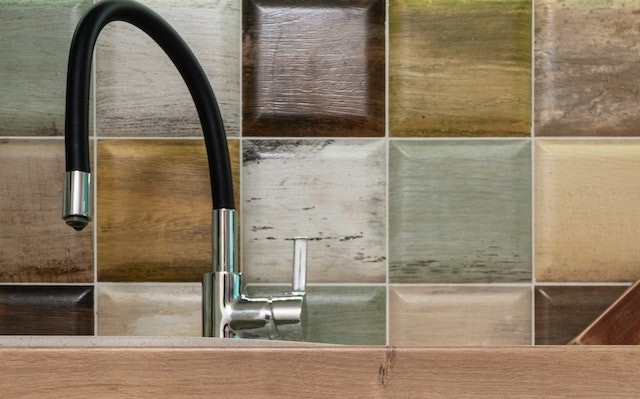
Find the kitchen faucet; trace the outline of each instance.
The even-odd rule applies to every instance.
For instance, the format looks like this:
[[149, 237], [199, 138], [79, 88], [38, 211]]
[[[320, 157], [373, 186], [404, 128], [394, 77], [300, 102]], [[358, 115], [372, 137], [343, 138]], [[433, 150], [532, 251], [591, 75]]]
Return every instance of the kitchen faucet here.
[[203, 131], [208, 159], [213, 202], [212, 233], [212, 271], [203, 276], [203, 336], [233, 338], [261, 338], [303, 340], [306, 321], [306, 297], [305, 293], [307, 240], [303, 237], [294, 238], [294, 258], [292, 291], [281, 295], [266, 297], [249, 297], [242, 292], [244, 287], [238, 261], [237, 221], [234, 207], [232, 177], [224, 126], [216, 100], [206, 75], [188, 46], [168, 23], [148, 7], [129, 0], [103, 0], [93, 5], [78, 23], [72, 40], [68, 64], [65, 123], [66, 172], [64, 178], [62, 217], [68, 225], [80, 231], [91, 221], [93, 198], [93, 180], [90, 174], [88, 124], [91, 60], [97, 38], [103, 27], [113, 21], [123, 21], [138, 27], [153, 39], [167, 54], [182, 76], [195, 103]]

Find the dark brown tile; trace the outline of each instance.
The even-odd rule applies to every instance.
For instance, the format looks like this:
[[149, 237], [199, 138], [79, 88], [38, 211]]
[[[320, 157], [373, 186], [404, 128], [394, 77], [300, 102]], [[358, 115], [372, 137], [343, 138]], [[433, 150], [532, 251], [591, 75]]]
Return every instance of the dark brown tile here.
[[385, 2], [381, 0], [355, 0], [348, 3], [342, 0], [243, 0], [243, 136], [384, 136], [385, 28]]
[[0, 286], [0, 335], [93, 335], [94, 328], [93, 305], [93, 288], [88, 286]]
[[618, 298], [628, 288], [623, 286], [538, 286], [535, 292], [535, 345], [565, 345], [592, 322]]

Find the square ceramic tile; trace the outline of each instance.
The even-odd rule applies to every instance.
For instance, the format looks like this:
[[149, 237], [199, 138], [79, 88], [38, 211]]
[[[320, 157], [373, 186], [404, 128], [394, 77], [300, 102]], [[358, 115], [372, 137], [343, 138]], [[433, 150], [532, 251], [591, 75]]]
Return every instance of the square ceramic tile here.
[[536, 233], [536, 277], [538, 281], [634, 281], [640, 279], [640, 245], [640, 184], [640, 140], [540, 140], [536, 145], [535, 197]]
[[339, 0], [243, 0], [243, 134], [250, 136], [384, 136], [385, 78], [385, 0], [358, 0], [346, 2]]
[[390, 300], [389, 340], [391, 345], [465, 346], [529, 345], [531, 341], [531, 291], [529, 287], [412, 287], [392, 286], [390, 290]]
[[384, 282], [386, 271], [385, 244], [385, 146], [382, 140], [325, 140], [321, 141], [271, 140], [243, 141], [243, 271], [250, 282], [289, 283], [291, 279], [293, 236], [309, 236], [308, 277], [310, 282]]
[[94, 328], [93, 307], [94, 309], [93, 287], [83, 286], [48, 286], [26, 285], [14, 285], [12, 286], [0, 286], [0, 335], [93, 335]]
[[61, 0], [55, 1], [39, 0], [31, 1], [9, 0], [0, 0], [0, 88], [0, 136], [55, 136], [63, 134], [68, 52], [75, 26], [81, 16], [91, 5], [92, 0]]
[[61, 218], [63, 175], [65, 170], [64, 159], [64, 140], [16, 140], [6, 139], [0, 141], [0, 224], [0, 282], [55, 282], [64, 283], [93, 281], [92, 225], [80, 233], [67, 226]]
[[[97, 203], [97, 231], [98, 251], [97, 264], [99, 281], [202, 281], [202, 274], [212, 269], [211, 249], [211, 226], [212, 204], [209, 174], [206, 152], [203, 140], [100, 140], [98, 144]], [[239, 144], [237, 140], [229, 140], [229, 146], [236, 200], [239, 196], [238, 177]]]
[[[201, 137], [202, 131], [194, 103], [182, 78], [173, 64], [159, 46], [143, 32], [131, 25], [123, 22], [113, 22], [105, 27], [97, 43], [96, 56], [97, 129], [100, 136], [190, 136]], [[203, 0], [146, 0], [142, 1], [168, 21], [189, 46], [197, 58], [208, 77], [219, 105], [228, 136], [238, 136], [240, 126], [240, 2], [236, 0], [207, 1]]]
[[[307, 286], [307, 317], [306, 342], [313, 342], [355, 345], [384, 345], [386, 341], [386, 289], [382, 286]], [[248, 294], [253, 296], [278, 294], [290, 290], [290, 286], [259, 286], [249, 285], [247, 289]]]
[[535, 123], [537, 135], [552, 136], [636, 136], [640, 134], [640, 94], [636, 89], [640, 84], [640, 74], [638, 32], [638, 2], [617, 0], [537, 0], [536, 5], [535, 63]]
[[538, 286], [535, 292], [535, 339], [536, 345], [564, 345], [574, 338], [590, 324], [622, 295], [628, 287], [614, 286]]
[[396, 283], [449, 283], [530, 281], [531, 271], [531, 164], [529, 140], [514, 141], [510, 140], [483, 141], [393, 141], [390, 145], [390, 219], [390, 281]]
[[97, 290], [97, 336], [202, 336], [202, 292], [201, 285], [197, 283], [183, 284], [168, 283], [162, 284], [147, 284], [125, 283], [119, 284], [99, 283]]
[[392, 136], [530, 136], [531, 102], [531, 0], [474, 1], [440, 0], [432, 1], [410, 0], [389, 0], [389, 129]]

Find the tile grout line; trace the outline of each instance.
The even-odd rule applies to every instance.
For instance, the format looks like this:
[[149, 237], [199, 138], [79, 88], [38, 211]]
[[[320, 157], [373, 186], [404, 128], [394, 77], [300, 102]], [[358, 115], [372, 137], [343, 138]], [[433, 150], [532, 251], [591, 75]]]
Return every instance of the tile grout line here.
[[531, 94], [530, 115], [531, 131], [530, 166], [531, 164], [530, 177], [531, 196], [530, 209], [531, 214], [530, 241], [531, 245], [530, 252], [531, 288], [531, 311], [530, 315], [531, 327], [531, 345], [535, 346], [536, 339], [535, 334], [536, 323], [535, 302], [535, 285], [536, 281], [535, 268], [535, 247], [536, 243], [535, 238], [535, 169], [535, 149], [536, 145], [535, 126], [535, 4], [536, 0], [532, 0], [531, 19], [531, 70], [530, 74], [531, 78]]
[[94, 300], [93, 316], [94, 328], [93, 335], [98, 336], [98, 250], [97, 240], [98, 226], [98, 216], [97, 200], [98, 194], [97, 189], [98, 167], [98, 135], [97, 122], [98, 118], [97, 111], [97, 60], [96, 51], [94, 51], [92, 58], [93, 67], [91, 73], [93, 88], [92, 108], [93, 114], [93, 147], [94, 151], [93, 174], [94, 183], [92, 188], [93, 192], [93, 221], [92, 225], [93, 257], [93, 302]]
[[385, 109], [384, 113], [385, 117], [385, 124], [384, 128], [385, 134], [385, 198], [386, 200], [385, 205], [386, 209], [385, 216], [385, 255], [386, 259], [385, 276], [385, 344], [390, 346], [390, 288], [389, 284], [390, 266], [390, 237], [389, 232], [390, 228], [389, 224], [390, 220], [389, 210], [390, 206], [390, 184], [389, 173], [390, 165], [389, 138], [390, 134], [389, 129], [389, 61], [390, 57], [389, 52], [389, 4], [390, 0], [386, 0], [385, 3]]

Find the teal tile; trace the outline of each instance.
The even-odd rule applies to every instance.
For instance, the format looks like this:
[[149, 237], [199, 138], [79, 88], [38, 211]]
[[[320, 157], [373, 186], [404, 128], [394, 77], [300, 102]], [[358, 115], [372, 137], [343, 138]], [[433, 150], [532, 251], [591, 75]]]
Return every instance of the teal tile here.
[[531, 156], [529, 140], [470, 140], [466, 141], [395, 141], [390, 144], [390, 169], [389, 173], [390, 195], [390, 281], [394, 283], [453, 283], [529, 281], [531, 274]]

